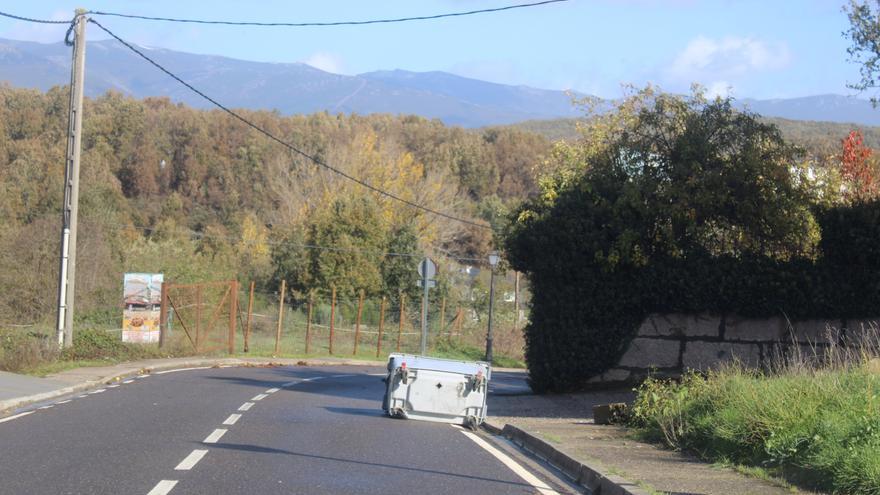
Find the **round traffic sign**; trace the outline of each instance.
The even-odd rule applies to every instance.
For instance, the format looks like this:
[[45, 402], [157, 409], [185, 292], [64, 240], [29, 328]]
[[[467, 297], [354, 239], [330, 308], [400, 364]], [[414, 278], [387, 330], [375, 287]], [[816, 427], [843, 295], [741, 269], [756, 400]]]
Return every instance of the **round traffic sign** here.
[[420, 276], [424, 279], [429, 279], [433, 278], [436, 273], [436, 266], [433, 261], [428, 258], [425, 258], [419, 263], [418, 268], [418, 272]]

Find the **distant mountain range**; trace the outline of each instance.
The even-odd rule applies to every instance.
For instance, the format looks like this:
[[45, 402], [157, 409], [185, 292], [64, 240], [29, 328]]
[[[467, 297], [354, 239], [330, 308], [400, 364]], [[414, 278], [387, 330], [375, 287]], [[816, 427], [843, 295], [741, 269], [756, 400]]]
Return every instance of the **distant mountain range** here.
[[[275, 110], [285, 114], [310, 113], [320, 111], [367, 114], [372, 113], [412, 114], [439, 119], [448, 124], [475, 127], [516, 123], [525, 121], [577, 117], [581, 112], [570, 104], [572, 96], [566, 92], [492, 83], [441, 72], [378, 71], [351, 76], [332, 74], [301, 63], [263, 63], [144, 47], [140, 47], [149, 56], [226, 106]], [[164, 96], [202, 109], [211, 105], [151, 66], [114, 40], [89, 42], [86, 54], [86, 95], [97, 96], [111, 89], [137, 97]], [[69, 83], [70, 49], [62, 43], [48, 44], [0, 39], [0, 80], [17, 87], [48, 88]], [[801, 120], [844, 122], [866, 125], [880, 125], [880, 110], [874, 110], [868, 101], [839, 95], [821, 95], [799, 98], [764, 100], [742, 99], [739, 103], [762, 115]]]

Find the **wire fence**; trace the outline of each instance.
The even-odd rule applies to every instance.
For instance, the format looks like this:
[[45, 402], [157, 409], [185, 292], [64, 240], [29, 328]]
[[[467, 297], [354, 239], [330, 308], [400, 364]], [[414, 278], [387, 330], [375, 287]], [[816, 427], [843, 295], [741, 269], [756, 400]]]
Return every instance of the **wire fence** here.
[[[256, 355], [323, 355], [369, 357], [379, 357], [390, 352], [420, 352], [421, 335], [422, 301], [407, 300], [404, 296], [393, 302], [388, 298], [335, 298], [331, 295], [316, 295], [300, 300], [280, 302], [275, 294], [255, 293], [250, 313], [247, 290], [241, 292], [239, 304], [241, 309], [242, 331], [237, 332], [236, 349]], [[429, 354], [445, 353], [452, 348], [482, 348], [485, 344], [487, 325], [487, 314], [481, 314], [461, 304], [441, 300], [428, 308], [426, 349]], [[493, 328], [495, 353], [516, 360], [523, 360], [523, 340], [521, 331], [501, 319], [501, 323]]]

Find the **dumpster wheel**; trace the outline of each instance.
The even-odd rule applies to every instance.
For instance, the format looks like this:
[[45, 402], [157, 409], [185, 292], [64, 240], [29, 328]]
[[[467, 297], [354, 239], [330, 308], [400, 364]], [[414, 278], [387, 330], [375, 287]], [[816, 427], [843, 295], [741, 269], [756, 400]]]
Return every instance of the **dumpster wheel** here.
[[475, 431], [478, 429], [479, 423], [478, 419], [474, 415], [470, 415], [466, 417], [464, 426], [473, 431]]

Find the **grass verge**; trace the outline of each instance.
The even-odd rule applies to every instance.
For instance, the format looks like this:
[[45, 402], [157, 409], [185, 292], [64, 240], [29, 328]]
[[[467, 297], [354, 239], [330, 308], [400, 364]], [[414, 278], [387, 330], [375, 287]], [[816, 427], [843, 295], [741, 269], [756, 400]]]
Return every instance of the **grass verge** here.
[[877, 360], [879, 344], [875, 327], [873, 337], [856, 347], [841, 348], [833, 345], [811, 355], [777, 360], [770, 372], [756, 372], [733, 366], [703, 375], [691, 373], [676, 381], [649, 379], [640, 386], [633, 410], [633, 421], [647, 439], [662, 442], [674, 448], [694, 452], [704, 459], [743, 466], [741, 470], [754, 470], [762, 475], [781, 477], [799, 486], [824, 492], [863, 495], [880, 495], [880, 365]]

